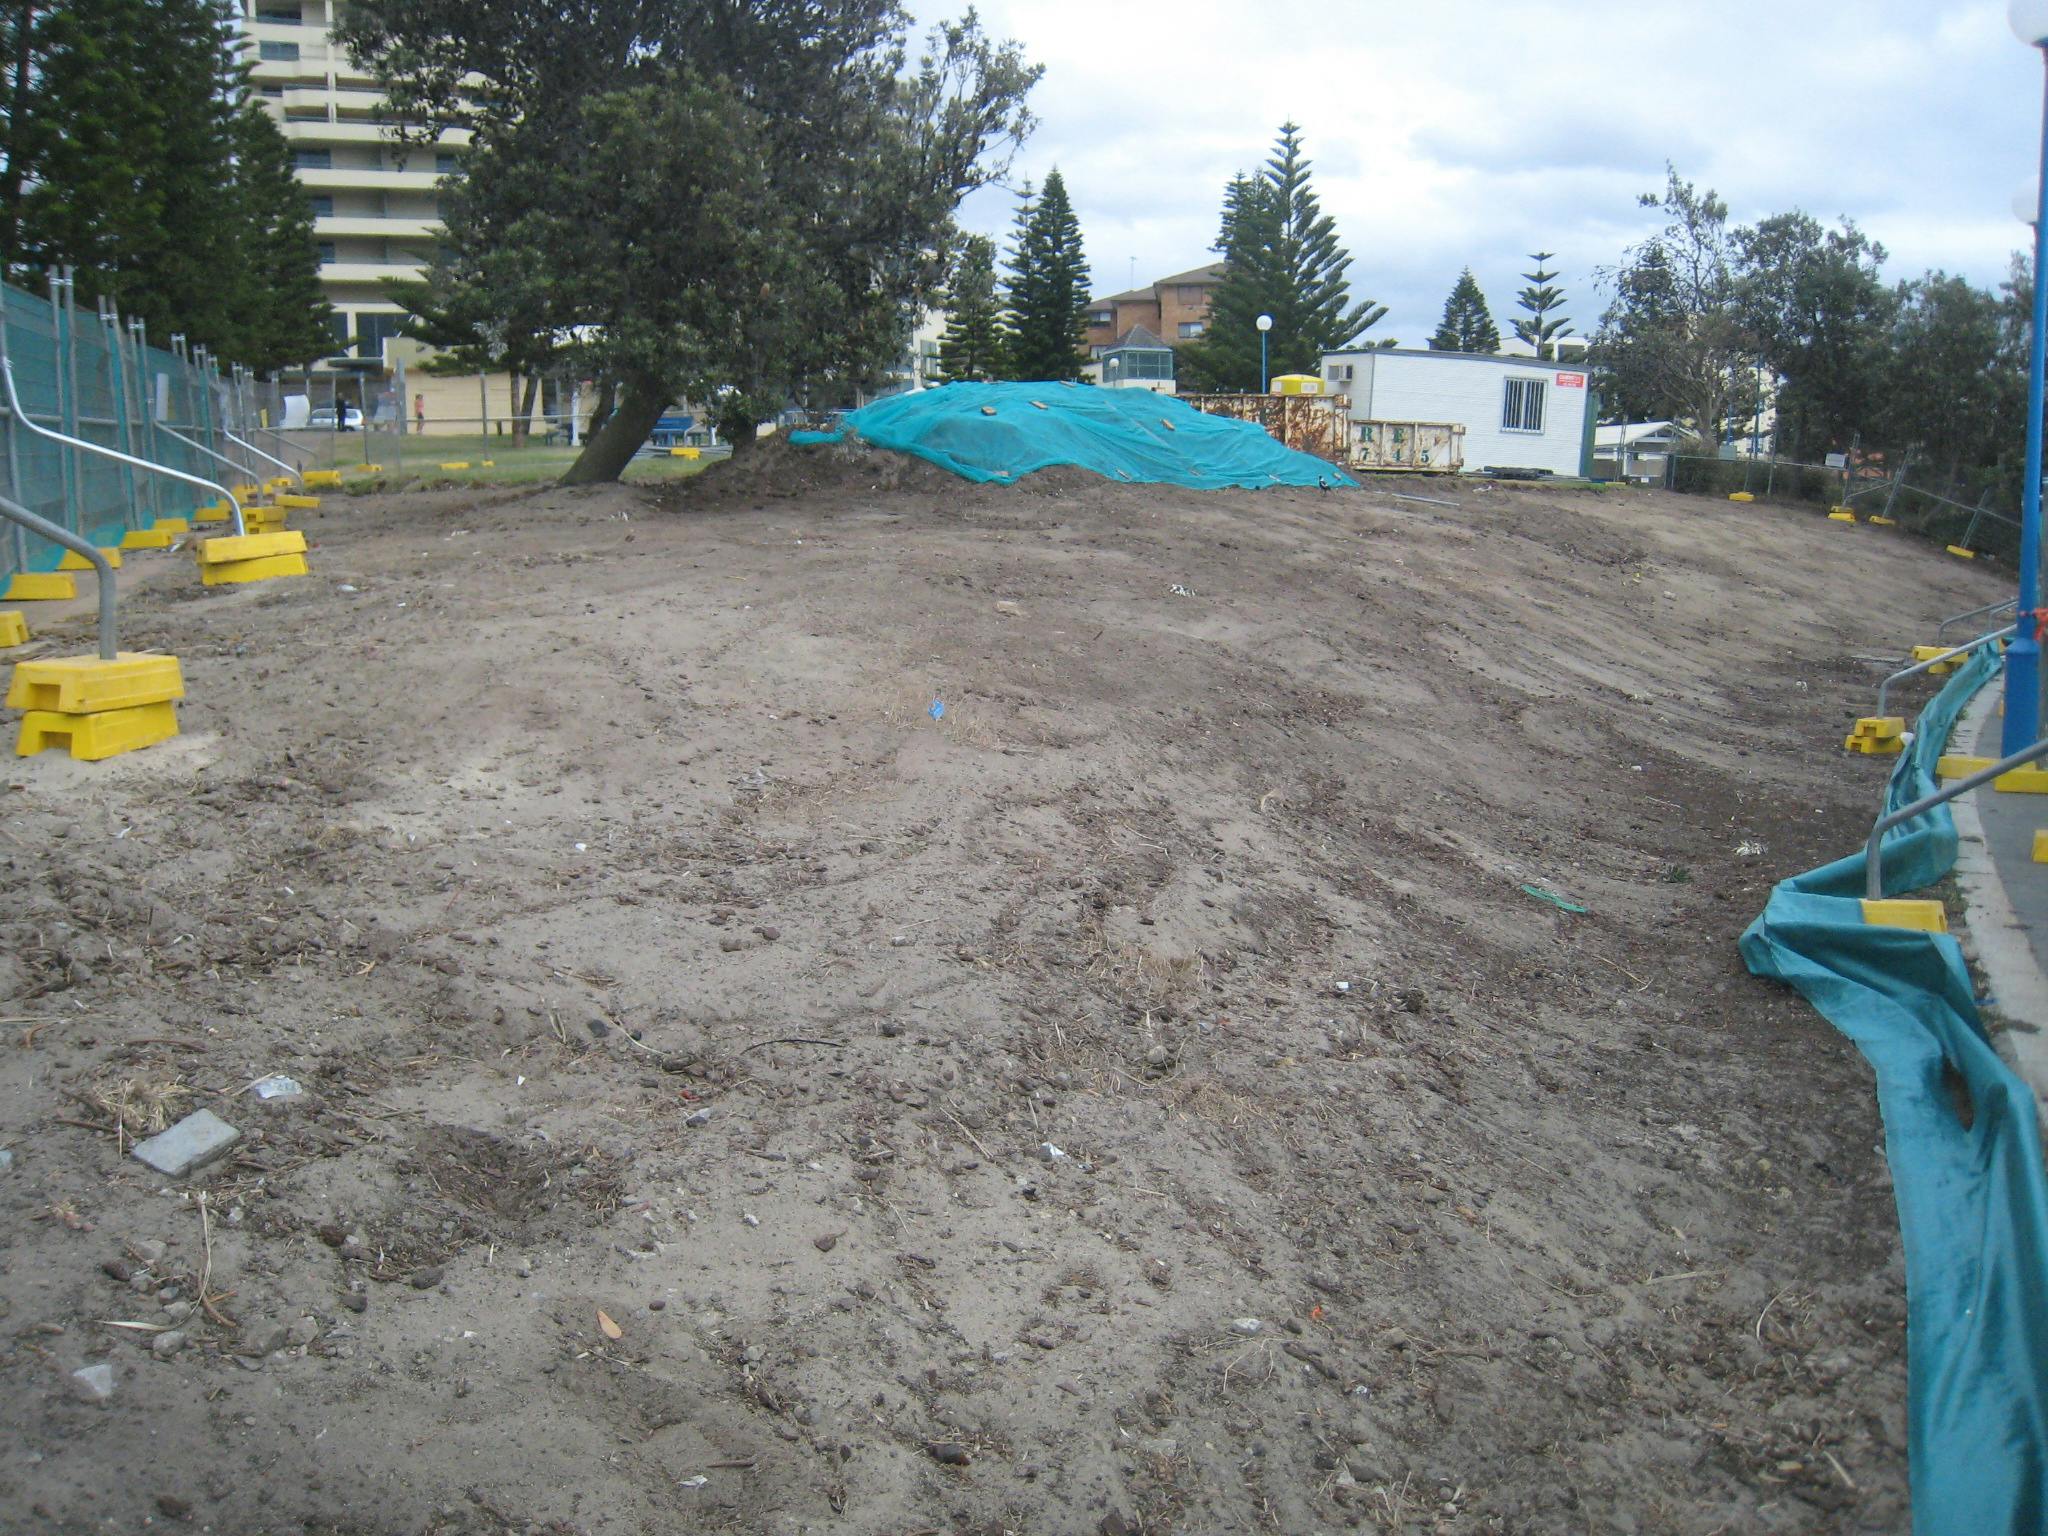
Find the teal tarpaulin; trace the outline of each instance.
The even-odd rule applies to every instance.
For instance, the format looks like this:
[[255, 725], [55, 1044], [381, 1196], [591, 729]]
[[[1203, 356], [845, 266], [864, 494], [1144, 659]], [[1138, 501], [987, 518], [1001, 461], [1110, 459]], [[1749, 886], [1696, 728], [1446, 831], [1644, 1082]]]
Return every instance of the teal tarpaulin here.
[[879, 447], [914, 455], [973, 481], [1009, 483], [1043, 468], [1073, 465], [1124, 483], [1166, 483], [1198, 489], [1351, 486], [1356, 482], [1326, 461], [1286, 447], [1255, 424], [1201, 412], [1167, 394], [1060, 383], [960, 383], [885, 398], [848, 415], [843, 433], [792, 432], [793, 444], [829, 442], [851, 435]]
[[[1791, 984], [1856, 1045], [1874, 1070], [1906, 1261], [1910, 1470], [1916, 1536], [2016, 1536], [2048, 1530], [2048, 1197], [2033, 1095], [1986, 1039], [1959, 944], [1950, 936], [1863, 924], [1861, 852], [1782, 882], [1740, 942], [1749, 970]], [[1964, 704], [2000, 667], [1995, 647], [1986, 647], [1961, 668], [1924, 711], [1887, 787], [1886, 810], [1899, 809], [1936, 789], [1935, 764]], [[1957, 850], [1953, 820], [1945, 804], [1892, 832], [1884, 844], [1885, 893], [1890, 896], [1932, 884], [1950, 870]], [[1967, 1090], [1971, 1122], [1965, 1126], [1945, 1075], [1951, 1072]]]

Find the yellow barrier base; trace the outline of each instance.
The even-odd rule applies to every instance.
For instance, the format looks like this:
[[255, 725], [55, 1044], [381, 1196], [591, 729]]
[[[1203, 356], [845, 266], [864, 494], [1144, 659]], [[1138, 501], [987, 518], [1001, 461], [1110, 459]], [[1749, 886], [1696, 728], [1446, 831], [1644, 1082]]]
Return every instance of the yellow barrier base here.
[[288, 509], [313, 509], [318, 507], [320, 501], [318, 497], [282, 492], [274, 496], [275, 503], [278, 507]]
[[27, 643], [30, 637], [24, 614], [13, 611], [0, 612], [0, 648], [16, 647]]
[[206, 539], [196, 551], [204, 586], [241, 583], [308, 574], [305, 537], [302, 532], [277, 530]]
[[1880, 514], [1872, 513], [1866, 519], [1870, 525], [1887, 527], [1896, 526], [1896, 520]]
[[309, 575], [309, 568], [304, 555], [288, 554], [207, 566], [201, 569], [202, 584], [206, 586], [247, 583], [289, 576]]
[[1936, 776], [1942, 779], [1962, 778], [1990, 767], [1996, 760], [1992, 758], [1959, 754], [1944, 754], [1937, 759]]
[[1742, 503], [1752, 503], [1755, 499], [1751, 493], [1744, 491], [1729, 494], [1728, 498], [1731, 502]]
[[264, 482], [264, 490], [272, 492], [289, 491], [295, 488], [298, 482], [295, 477], [285, 476], [271, 477]]
[[252, 507], [244, 509], [244, 525], [249, 534], [274, 532], [284, 529], [287, 518], [286, 510], [278, 507]]
[[1946, 547], [1946, 552], [1956, 557], [1964, 559], [1973, 559], [1977, 556], [1974, 551], [1957, 545], [1950, 545]]
[[153, 531], [177, 535], [189, 532], [191, 525], [189, 519], [176, 517], [162, 517], [155, 520], [152, 525]]
[[260, 494], [260, 487], [252, 483], [243, 483], [229, 487], [230, 493], [239, 501], [245, 504], [254, 499]]
[[131, 529], [124, 533], [120, 547], [123, 551], [166, 549], [170, 547], [174, 537], [172, 531], [156, 528], [144, 529]]
[[[92, 562], [76, 551], [67, 550], [59, 563], [58, 571], [83, 571], [95, 569]], [[99, 551], [107, 560], [111, 567], [118, 569], [122, 563], [120, 552], [115, 548], [103, 548]]]
[[351, 472], [365, 474], [382, 473], [382, 466], [378, 464], [363, 464], [361, 465], [351, 466]]
[[[1916, 663], [1929, 661], [1953, 651], [1955, 647], [1943, 645], [1917, 645], [1912, 648], [1911, 660]], [[1967, 658], [1958, 654], [1953, 659], [1939, 662], [1928, 669], [1928, 676], [1940, 676], [1952, 670]]]
[[67, 748], [74, 760], [97, 761], [158, 743], [178, 735], [175, 705], [168, 701], [108, 711], [75, 714], [38, 710], [28, 711], [21, 719], [16, 748], [17, 756], [26, 757], [60, 745]]
[[696, 447], [682, 446], [684, 447], [670, 447], [669, 456], [694, 461], [700, 459], [702, 450]]
[[1858, 523], [1858, 518], [1854, 512], [1845, 510], [1838, 510], [1827, 513], [1828, 520], [1850, 524]]
[[231, 510], [227, 505], [217, 503], [196, 509], [192, 520], [196, 524], [223, 524], [231, 521]]
[[103, 713], [168, 702], [184, 696], [181, 668], [175, 656], [119, 652], [114, 660], [83, 656], [29, 660], [16, 664], [5, 702], [9, 708], [74, 715]]
[[2048, 770], [2032, 767], [2023, 767], [2004, 774], [1993, 781], [1994, 790], [2013, 793], [2048, 794]]
[[54, 572], [18, 572], [13, 575], [6, 591], [0, 594], [0, 600], [17, 601], [56, 601], [72, 599], [77, 596], [77, 580], [70, 574]]
[[1903, 749], [1904, 717], [1891, 716], [1887, 717], [1868, 717], [1858, 720], [1845, 741], [1845, 750], [1871, 755], [1895, 755]]
[[1913, 899], [1864, 899], [1861, 903], [1863, 920], [1868, 925], [1887, 926], [1933, 933], [1945, 933], [1949, 931], [1944, 908], [1940, 901]]
[[2034, 835], [2032, 847], [2032, 862], [2048, 863], [2048, 830], [2037, 830]]
[[470, 461], [450, 461], [440, 463], [439, 468], [445, 471], [453, 471], [466, 470], [472, 467]]
[[339, 487], [342, 483], [342, 474], [337, 470], [315, 470], [306, 472], [301, 478], [301, 484], [308, 489], [319, 487]]

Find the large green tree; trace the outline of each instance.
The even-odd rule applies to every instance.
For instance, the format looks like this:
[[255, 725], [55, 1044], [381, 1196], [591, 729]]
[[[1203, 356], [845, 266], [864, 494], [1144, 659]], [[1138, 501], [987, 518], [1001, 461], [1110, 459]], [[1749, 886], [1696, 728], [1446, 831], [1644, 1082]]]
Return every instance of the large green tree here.
[[1080, 377], [1089, 293], [1089, 272], [1083, 250], [1081, 232], [1060, 172], [1053, 168], [1035, 198], [1027, 182], [1016, 219], [1016, 238], [1008, 261], [1005, 353], [1008, 377], [1026, 380], [1072, 380]]
[[2017, 271], [2006, 298], [1976, 287], [1963, 278], [1935, 270], [1896, 289], [1874, 435], [1896, 449], [1911, 451], [1929, 474], [1949, 486], [1961, 486], [1983, 472], [2001, 468], [2014, 496], [2018, 493], [2020, 448], [2024, 438], [2025, 339], [2023, 271]]
[[50, 269], [72, 266], [82, 299], [107, 298], [162, 336], [177, 330], [228, 360], [269, 368], [317, 354], [328, 338], [308, 203], [291, 174], [285, 142], [249, 89], [233, 7], [216, 0], [16, 0], [0, 14], [0, 273], [33, 288]]
[[971, 235], [964, 240], [946, 291], [947, 324], [940, 340], [939, 372], [946, 382], [991, 380], [1003, 376], [1003, 318], [996, 293], [994, 242], [987, 236]]
[[1572, 329], [1565, 316], [1552, 317], [1564, 304], [1563, 292], [1553, 282], [1559, 274], [1547, 265], [1554, 257], [1553, 253], [1537, 252], [1529, 256], [1536, 270], [1521, 275], [1527, 285], [1519, 293], [1517, 303], [1526, 316], [1513, 322], [1515, 335], [1530, 345], [1538, 359], [1555, 360], [1557, 339], [1571, 334]]
[[1226, 188], [1218, 249], [1227, 269], [1212, 298], [1208, 327], [1201, 341], [1180, 348], [1178, 368], [1186, 385], [1206, 390], [1266, 389], [1268, 380], [1260, 377], [1259, 315], [1272, 316], [1266, 351], [1266, 373], [1320, 372], [1323, 352], [1353, 343], [1387, 311], [1370, 300], [1352, 304], [1347, 276], [1350, 256], [1339, 242], [1333, 218], [1323, 212], [1310, 180], [1311, 163], [1303, 156], [1299, 126], [1283, 123], [1272, 154], [1257, 177], [1238, 176]]
[[1427, 344], [1434, 350], [1492, 355], [1500, 350], [1500, 335], [1470, 267], [1463, 269], [1446, 302], [1442, 320]]
[[[570, 483], [616, 478], [667, 406], [682, 396], [704, 402], [738, 449], [750, 446], [758, 420], [819, 391], [877, 384], [899, 358], [916, 312], [938, 292], [959, 198], [998, 174], [1031, 124], [1022, 99], [1037, 76], [1014, 45], [991, 44], [972, 17], [937, 27], [914, 62], [908, 51], [909, 18], [894, 0], [638, 0], [577, 0], [551, 7], [476, 0], [355, 0], [338, 31], [422, 142], [443, 126], [469, 127], [473, 217], [451, 240], [516, 245], [548, 289], [531, 324], [575, 336], [582, 366], [617, 385], [617, 406], [564, 478]], [[477, 248], [457, 282], [489, 289], [499, 281]], [[532, 307], [487, 295], [478, 309], [502, 315]]]
[[1776, 450], [1795, 459], [1817, 462], [1828, 452], [1846, 450], [1859, 432], [1870, 428], [1888, 382], [1885, 376], [1891, 324], [1900, 299], [1878, 276], [1886, 252], [1848, 221], [1831, 231], [1803, 212], [1776, 215], [1735, 233], [1739, 270], [1735, 292], [1736, 312], [1760, 362], [1775, 379]]

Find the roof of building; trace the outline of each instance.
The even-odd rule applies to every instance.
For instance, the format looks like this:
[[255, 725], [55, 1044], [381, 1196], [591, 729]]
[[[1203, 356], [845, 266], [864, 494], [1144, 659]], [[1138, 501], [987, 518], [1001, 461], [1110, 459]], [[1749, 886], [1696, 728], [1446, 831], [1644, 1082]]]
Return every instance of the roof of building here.
[[1091, 301], [1095, 305], [1156, 300], [1159, 288], [1180, 285], [1213, 285], [1221, 281], [1227, 270], [1227, 263], [1216, 262], [1209, 265], [1159, 279], [1149, 285]]
[[1675, 442], [1680, 434], [1675, 429], [1675, 423], [1668, 421], [1649, 421], [1595, 427], [1595, 445], [1611, 447], [1623, 441], [1632, 446], [1649, 441], [1654, 441], [1663, 444]]
[[1346, 347], [1326, 349], [1323, 357], [1352, 357], [1374, 355], [1415, 356], [1517, 367], [1532, 370], [1553, 370], [1583, 374], [1586, 370], [1583, 364], [1560, 363], [1525, 355], [1480, 354], [1421, 348]]
[[1170, 345], [1142, 325], [1135, 325], [1129, 328], [1106, 348], [1105, 352], [1128, 350], [1172, 350]]

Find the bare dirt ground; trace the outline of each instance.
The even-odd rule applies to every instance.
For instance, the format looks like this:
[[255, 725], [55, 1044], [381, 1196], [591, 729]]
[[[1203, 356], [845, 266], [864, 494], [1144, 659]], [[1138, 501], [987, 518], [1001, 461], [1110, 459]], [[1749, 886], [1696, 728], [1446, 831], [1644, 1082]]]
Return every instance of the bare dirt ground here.
[[[1858, 842], [1888, 765], [1839, 752], [1889, 656], [1998, 584], [1916, 542], [1787, 510], [1633, 493], [1397, 485], [1350, 493], [1186, 493], [1054, 472], [1005, 491], [837, 448], [772, 452], [683, 486], [333, 498], [312, 514], [313, 578], [203, 592], [184, 557], [130, 562], [129, 647], [174, 650], [189, 678], [180, 739], [94, 768], [46, 753], [0, 775], [0, 1392], [0, 1529], [29, 1532], [521, 1533], [1820, 1532], [1906, 1529], [1902, 1266], [1869, 1077], [1850, 1046], [1793, 996], [1743, 973], [1734, 944], [1773, 881]], [[123, 1152], [138, 1132], [205, 1106], [245, 1130], [241, 1146], [192, 1180], [166, 1181]], [[58, 653], [87, 648], [84, 604], [46, 628]], [[110, 1363], [112, 1399], [81, 1401], [69, 1373]], [[247, 1086], [276, 1072], [305, 1092], [264, 1103]]]

